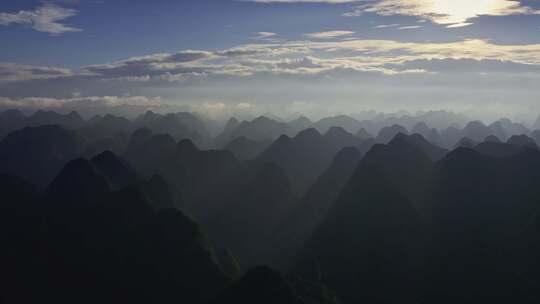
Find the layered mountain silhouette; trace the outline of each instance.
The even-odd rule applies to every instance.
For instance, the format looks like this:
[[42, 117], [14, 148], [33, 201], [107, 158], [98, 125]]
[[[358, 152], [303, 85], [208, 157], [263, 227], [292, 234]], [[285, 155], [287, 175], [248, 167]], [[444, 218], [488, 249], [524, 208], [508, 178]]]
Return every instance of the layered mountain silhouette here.
[[540, 281], [540, 129], [504, 118], [489, 122], [474, 121], [448, 112], [404, 113], [389, 115], [375, 112], [313, 119], [298, 114], [294, 120], [282, 120], [269, 113], [262, 117], [218, 120], [187, 112], [164, 114], [150, 111], [133, 118], [108, 114], [85, 119], [78, 114], [43, 111], [32, 113], [11, 110], [0, 113], [0, 242], [4, 245], [0, 253], [0, 302], [5, 303], [213, 303], [305, 303], [314, 304], [397, 303], [537, 303], [540, 297], [537, 286]]

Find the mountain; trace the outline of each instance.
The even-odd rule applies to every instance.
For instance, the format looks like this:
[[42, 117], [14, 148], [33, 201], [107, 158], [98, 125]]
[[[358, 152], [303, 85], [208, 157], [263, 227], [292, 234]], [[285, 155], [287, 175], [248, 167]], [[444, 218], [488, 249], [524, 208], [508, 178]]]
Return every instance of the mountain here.
[[304, 116], [301, 116], [287, 123], [292, 131], [292, 134], [296, 134], [302, 131], [303, 130], [314, 127], [314, 123], [308, 118]]
[[532, 126], [532, 130], [534, 131], [535, 130], [540, 130], [540, 115]]
[[27, 118], [27, 125], [30, 126], [56, 125], [58, 125], [68, 129], [76, 129], [81, 127], [86, 123], [82, 118], [77, 112], [73, 111], [65, 115], [61, 114], [51, 111], [45, 111], [39, 110], [32, 115]]
[[259, 141], [274, 140], [284, 134], [291, 134], [291, 128], [285, 123], [279, 122], [263, 116], [262, 116], [250, 121], [242, 121], [231, 133], [224, 133], [216, 140], [219, 142], [226, 143], [234, 139], [242, 136], [255, 141]]
[[375, 137], [369, 133], [363, 128], [356, 133], [356, 137], [360, 138], [363, 142], [364, 141]]
[[418, 301], [419, 281], [418, 265], [422, 260], [422, 251], [424, 223], [412, 203], [402, 195], [378, 166], [361, 162], [347, 185], [341, 193], [325, 221], [317, 229], [300, 254], [293, 272], [316, 281], [321, 281], [336, 291], [343, 303], [414, 303]]
[[526, 135], [515, 135], [511, 137], [510, 137], [507, 143], [510, 144], [522, 147], [526, 147], [536, 149], [538, 149], [538, 146], [534, 140]]
[[[165, 159], [172, 155], [176, 149], [176, 142], [170, 135], [162, 134], [155, 135], [152, 135], [149, 139], [138, 145], [133, 149], [126, 150], [125, 158], [136, 171], [144, 178], [148, 178], [154, 174], [158, 173], [158, 170], [162, 165]], [[139, 133], [133, 133], [132, 140], [136, 141], [133, 137], [142, 135]]]
[[353, 147], [349, 147], [343, 149], [337, 154], [329, 168], [320, 175], [303, 198], [289, 218], [286, 219], [278, 231], [278, 240], [276, 244], [280, 251], [278, 255], [278, 263], [282, 268], [287, 269], [294, 258], [314, 231], [323, 221], [331, 210], [336, 199], [349, 180], [363, 156], [359, 150]]
[[408, 130], [401, 126], [397, 125], [393, 125], [391, 126], [382, 128], [379, 132], [376, 138], [376, 142], [379, 143], [386, 144], [390, 142], [396, 135], [401, 133], [407, 135], [409, 134]]
[[245, 304], [257, 303], [262, 304], [301, 304], [305, 303], [300, 298], [293, 289], [291, 285], [277, 272], [267, 267], [260, 266], [252, 269], [242, 278], [231, 286], [216, 298], [209, 303], [212, 304], [228, 304], [230, 303]]
[[484, 142], [493, 143], [502, 143], [501, 139], [495, 135], [491, 135], [487, 137], [484, 140]]
[[11, 133], [0, 142], [0, 172], [6, 174], [23, 177], [42, 190], [62, 168], [67, 162], [79, 156], [84, 151], [84, 140], [73, 131], [64, 129], [58, 126], [41, 126], [39, 127], [28, 127]]
[[269, 146], [270, 146], [271, 142], [267, 141], [260, 142], [251, 140], [245, 137], [241, 136], [233, 140], [225, 145], [223, 149], [232, 152], [235, 156], [237, 158], [241, 160], [248, 160], [253, 159], [256, 157]]
[[220, 205], [214, 205], [212, 215], [203, 221], [214, 241], [220, 248], [230, 248], [242, 267], [250, 268], [263, 262], [271, 262], [274, 252], [274, 246], [272, 241], [275, 237], [275, 233], [282, 221], [289, 216], [296, 206], [297, 200], [291, 188], [289, 180], [281, 168], [272, 163], [266, 163], [258, 169], [245, 185], [235, 187], [230, 191], [219, 197]]
[[468, 137], [463, 137], [458, 141], [454, 147], [454, 149], [461, 148], [466, 148], [473, 149], [478, 143], [478, 142]]
[[335, 127], [340, 127], [349, 132], [354, 134], [359, 131], [362, 127], [360, 122], [353, 118], [345, 115], [341, 115], [337, 116], [324, 118], [320, 120], [315, 123], [315, 128], [322, 133], [326, 133], [330, 128]]
[[523, 125], [519, 123], [515, 123], [508, 119], [504, 118], [499, 120], [500, 123], [502, 127], [506, 134], [510, 137], [514, 135], [520, 135], [529, 134], [530, 130], [528, 129]]
[[[202, 303], [218, 295], [231, 281], [221, 270], [214, 253], [213, 247], [197, 223], [177, 210], [169, 209], [154, 211], [141, 190], [136, 186], [128, 186], [120, 190], [112, 190], [102, 172], [116, 172], [117, 165], [110, 155], [103, 155], [93, 162], [83, 159], [79, 159], [69, 162], [42, 195], [35, 195], [25, 182], [14, 178], [1, 178], [3, 187], [9, 185], [11, 189], [6, 197], [14, 201], [2, 202], [2, 210], [11, 210], [14, 220], [0, 223], [8, 231], [19, 231], [16, 237], [5, 238], [0, 232], [5, 245], [11, 250], [0, 253], [1, 279], [9, 284], [2, 297], [9, 302], [21, 302], [30, 303], [40, 301], [67, 303], [75, 301], [85, 303], [116, 303], [120, 298], [135, 303], [154, 303], [175, 302]], [[3, 208], [10, 205], [22, 207], [21, 211]], [[37, 292], [22, 293], [26, 288]]]
[[471, 121], [473, 122], [469, 122], [463, 130], [464, 137], [470, 138], [472, 140], [476, 142], [480, 142], [490, 135], [495, 135], [489, 127], [485, 126], [482, 122], [478, 121]]
[[493, 134], [489, 136], [494, 136], [500, 139], [506, 140], [507, 139], [509, 135], [505, 129], [501, 120], [494, 122], [488, 126], [492, 133]]
[[432, 194], [434, 241], [430, 261], [426, 268], [430, 271], [427, 289], [430, 290], [426, 302], [450, 303], [472, 303], [481, 301], [487, 296], [497, 303], [504, 303], [508, 301], [526, 302], [530, 299], [539, 297], [537, 291], [523, 287], [536, 278], [537, 264], [531, 251], [539, 232], [532, 222], [536, 215], [540, 193], [538, 185], [540, 164], [540, 151], [529, 149], [525, 149], [516, 154], [507, 157], [495, 158], [481, 154], [469, 149], [461, 148], [452, 152], [437, 164], [430, 189]]
[[536, 130], [531, 133], [531, 137], [534, 139], [538, 146], [539, 144], [540, 146], [540, 130]]
[[457, 144], [463, 137], [463, 131], [455, 127], [448, 127], [448, 128], [442, 131], [441, 134], [442, 143], [442, 147], [449, 149], [453, 149]]

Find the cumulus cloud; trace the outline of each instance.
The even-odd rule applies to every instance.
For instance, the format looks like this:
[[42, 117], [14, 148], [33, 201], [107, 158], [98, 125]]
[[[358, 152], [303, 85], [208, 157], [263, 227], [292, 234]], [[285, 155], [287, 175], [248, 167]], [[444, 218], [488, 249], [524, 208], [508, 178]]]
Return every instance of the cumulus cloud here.
[[419, 17], [450, 28], [467, 26], [472, 24], [471, 19], [481, 16], [500, 16], [530, 14], [539, 14], [540, 12], [515, 0], [455, 0], [451, 1], [445, 0], [381, 0], [377, 1], [370, 1], [361, 5], [355, 10], [344, 15], [349, 16], [356, 16], [360, 15], [364, 12], [374, 13], [385, 16], [402, 15]]
[[64, 8], [48, 2], [32, 11], [24, 10], [14, 13], [8, 13], [4, 12], [0, 13], [0, 25], [8, 26], [11, 25], [21, 25], [29, 27], [37, 31], [48, 33], [52, 35], [60, 35], [69, 32], [78, 32], [82, 30], [62, 23], [66, 19], [74, 16], [78, 13], [75, 9]]

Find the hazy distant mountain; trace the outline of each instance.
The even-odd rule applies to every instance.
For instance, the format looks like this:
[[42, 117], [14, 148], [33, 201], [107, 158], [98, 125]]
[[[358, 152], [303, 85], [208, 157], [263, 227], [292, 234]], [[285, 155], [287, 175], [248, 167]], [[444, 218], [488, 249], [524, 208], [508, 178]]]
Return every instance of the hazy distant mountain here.
[[376, 138], [376, 142], [379, 143], [386, 144], [390, 142], [396, 135], [402, 133], [400, 134], [408, 135], [409, 133], [407, 129], [402, 126], [397, 125], [393, 125], [391, 126], [382, 128], [379, 132]]
[[540, 115], [532, 126], [532, 130], [534, 131], [535, 130], [540, 130]]
[[74, 131], [66, 130], [57, 126], [42, 126], [38, 127], [28, 127], [11, 133], [0, 142], [0, 172], [25, 178], [39, 188], [45, 187], [67, 162], [79, 156], [84, 149], [84, 140], [77, 135]]
[[53, 111], [45, 111], [39, 110], [32, 115], [27, 118], [27, 125], [30, 126], [55, 125], [58, 125], [68, 129], [74, 129], [82, 127], [86, 123], [82, 118], [77, 112], [73, 111], [65, 115], [57, 113]]
[[459, 141], [463, 138], [463, 131], [455, 127], [449, 127], [441, 132], [442, 146], [443, 147], [449, 149], [453, 149]]
[[540, 130], [536, 130], [531, 133], [531, 137], [536, 141], [537, 145], [539, 145], [540, 147]]
[[363, 128], [359, 130], [355, 135], [363, 141], [374, 138], [374, 136], [368, 132]]
[[291, 181], [296, 193], [303, 195], [320, 174], [328, 167], [338, 151], [346, 147], [357, 147], [363, 154], [372, 146], [365, 143], [360, 139], [338, 127], [332, 127], [323, 137], [316, 129], [308, 129], [301, 132], [293, 138], [282, 136], [260, 155], [259, 161], [274, 162], [284, 169]]
[[279, 122], [263, 116], [262, 116], [250, 121], [243, 121], [235, 128], [231, 130], [228, 128], [229, 132], [225, 132], [216, 139], [220, 143], [224, 144], [242, 136], [255, 141], [259, 141], [274, 140], [284, 134], [291, 134], [291, 128], [285, 123]]
[[294, 135], [295, 135], [303, 130], [314, 127], [314, 123], [308, 118], [304, 116], [301, 116], [289, 122], [288, 123], [288, 124], [292, 131]]
[[335, 127], [340, 127], [349, 132], [353, 134], [357, 132], [362, 128], [361, 123], [357, 120], [351, 117], [344, 115], [337, 116], [324, 118], [320, 120], [315, 123], [315, 128], [322, 133], [326, 133], [330, 128]]
[[493, 134], [492, 130], [481, 122], [479, 121], [471, 121], [473, 122], [469, 122], [463, 130], [463, 136], [468, 138], [476, 142], [480, 142], [490, 135], [496, 135], [498, 134]]
[[530, 130], [528, 129], [523, 125], [519, 123], [515, 123], [508, 119], [504, 118], [499, 120], [503, 129], [509, 138], [510, 137], [514, 135], [518, 135], [529, 134]]
[[264, 141], [260, 142], [248, 139], [248, 138], [242, 136], [233, 140], [225, 145], [223, 149], [232, 152], [238, 159], [243, 160], [248, 160], [253, 159], [259, 155], [263, 151], [271, 144], [271, 141]]

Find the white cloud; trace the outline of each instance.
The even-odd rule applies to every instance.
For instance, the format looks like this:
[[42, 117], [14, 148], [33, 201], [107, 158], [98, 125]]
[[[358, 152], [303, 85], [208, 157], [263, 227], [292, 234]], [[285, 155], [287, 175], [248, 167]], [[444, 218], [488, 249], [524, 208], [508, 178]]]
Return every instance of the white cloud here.
[[383, 24], [381, 25], [373, 26], [372, 28], [376, 29], [391, 28], [395, 27], [399, 27], [402, 25], [400, 24]]
[[417, 25], [414, 25], [410, 26], [403, 26], [397, 28], [400, 30], [416, 29], [422, 28], [424, 26]]
[[471, 19], [484, 15], [495, 16], [517, 15], [524, 14], [539, 14], [539, 11], [513, 0], [455, 0], [451, 1], [447, 0], [382, 0], [378, 1], [371, 1], [358, 7], [355, 11], [344, 14], [347, 16], [357, 16], [365, 12], [374, 13], [385, 16], [399, 15], [414, 16], [432, 21], [432, 22], [450, 27], [462, 27], [472, 24]]
[[76, 32], [81, 31], [81, 29], [69, 26], [60, 22], [77, 14], [77, 10], [65, 8], [49, 3], [47, 3], [37, 8], [33, 11], [22, 10], [16, 13], [0, 13], [0, 25], [8, 26], [11, 25], [20, 25], [27, 26], [37, 31], [48, 33], [52, 35], [60, 35], [69, 32]]
[[0, 82], [13, 81], [20, 81], [40, 79], [46, 79], [51, 78], [64, 77], [72, 75], [72, 72], [68, 69], [52, 67], [45, 67], [39, 66], [23, 65], [11, 63], [0, 63]]
[[346, 3], [359, 2], [359, 0], [245, 0], [243, 1], [262, 3], [320, 3], [337, 4]]
[[330, 39], [339, 37], [348, 36], [355, 34], [356, 33], [352, 31], [336, 30], [334, 31], [327, 31], [305, 34], [305, 36], [314, 39]]

